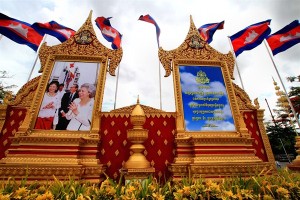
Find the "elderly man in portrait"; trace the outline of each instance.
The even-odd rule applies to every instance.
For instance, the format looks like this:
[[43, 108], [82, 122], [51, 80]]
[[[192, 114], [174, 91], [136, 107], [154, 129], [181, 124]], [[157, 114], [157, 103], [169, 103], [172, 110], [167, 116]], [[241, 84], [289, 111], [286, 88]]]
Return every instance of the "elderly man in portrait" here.
[[70, 120], [66, 119], [66, 114], [69, 110], [69, 107], [71, 103], [75, 99], [79, 97], [78, 94], [78, 86], [77, 84], [73, 84], [70, 88], [70, 92], [66, 92], [63, 96], [61, 100], [61, 106], [58, 111], [58, 123], [56, 126], [56, 130], [65, 130], [69, 123], [69, 121]]

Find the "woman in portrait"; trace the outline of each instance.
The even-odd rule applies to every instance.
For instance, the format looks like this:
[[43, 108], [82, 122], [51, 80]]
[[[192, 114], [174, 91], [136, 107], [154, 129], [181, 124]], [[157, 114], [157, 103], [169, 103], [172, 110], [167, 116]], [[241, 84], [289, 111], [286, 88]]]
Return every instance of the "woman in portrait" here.
[[57, 93], [59, 85], [58, 81], [53, 81], [48, 84], [40, 109], [35, 126], [35, 129], [42, 129], [49, 130], [53, 128], [53, 118], [54, 120], [55, 113], [59, 106], [59, 95], [57, 95]]
[[96, 91], [96, 89], [94, 85], [88, 83], [84, 83], [80, 88], [79, 93], [78, 91], [79, 98], [77, 98], [71, 103], [69, 107], [69, 111], [67, 112], [66, 117], [70, 121], [67, 127], [67, 130], [90, 130], [91, 124], [92, 114], [94, 102], [94, 98]]

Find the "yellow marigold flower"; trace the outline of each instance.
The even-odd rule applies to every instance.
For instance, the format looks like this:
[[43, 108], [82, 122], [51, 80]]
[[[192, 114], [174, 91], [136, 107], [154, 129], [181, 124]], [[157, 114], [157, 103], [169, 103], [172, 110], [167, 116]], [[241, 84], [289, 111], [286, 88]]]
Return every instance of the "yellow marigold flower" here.
[[164, 200], [164, 196], [158, 193], [153, 193], [152, 195], [155, 199], [156, 200]]
[[216, 183], [211, 183], [210, 187], [209, 187], [211, 191], [220, 191], [220, 186]]
[[212, 180], [206, 180], [206, 184], [208, 187], [213, 183]]
[[76, 200], [85, 200], [85, 199], [81, 193], [77, 198]]
[[237, 197], [235, 198], [242, 199], [243, 199], [243, 197], [241, 193], [239, 193], [235, 195]]
[[241, 189], [242, 190], [238, 191], [237, 197], [242, 197], [242, 196], [246, 198], [251, 198], [249, 199], [253, 198], [252, 191], [253, 190]]
[[22, 187], [16, 190], [15, 198], [16, 196], [18, 198], [27, 196], [28, 191], [26, 187]]
[[35, 199], [38, 200], [53, 200], [54, 198], [52, 193], [48, 191], [44, 194], [40, 195]]
[[183, 193], [174, 192], [173, 195], [174, 195], [174, 199], [177, 200], [182, 200], [183, 196]]
[[276, 191], [278, 194], [278, 196], [286, 198], [289, 198], [289, 191], [286, 189], [282, 187], [279, 187]]
[[109, 180], [108, 179], [104, 180], [101, 184], [100, 189], [106, 188], [105, 187], [110, 185]]
[[133, 195], [135, 194], [130, 194], [132, 195], [123, 195], [122, 194], [121, 199], [126, 200], [133, 200], [137, 198]]
[[228, 197], [233, 197], [233, 193], [230, 189], [230, 191], [224, 191], [224, 194]]
[[184, 186], [183, 188], [183, 192], [185, 195], [189, 195], [190, 193], [190, 188], [191, 190], [190, 186]]
[[148, 188], [150, 191], [154, 192], [156, 188], [154, 185], [149, 185]]
[[264, 195], [263, 198], [263, 200], [274, 200], [274, 198], [272, 196], [268, 195]]
[[116, 193], [116, 189], [112, 187], [108, 187], [110, 188], [106, 188], [106, 192], [111, 195], [114, 195]]
[[182, 189], [178, 189], [177, 192], [177, 193], [182, 194], [183, 194], [183, 190]]
[[0, 200], [10, 200], [10, 195], [4, 195], [0, 194]]
[[133, 186], [128, 186], [130, 187], [126, 190], [131, 193], [134, 191], [135, 191], [135, 187]]

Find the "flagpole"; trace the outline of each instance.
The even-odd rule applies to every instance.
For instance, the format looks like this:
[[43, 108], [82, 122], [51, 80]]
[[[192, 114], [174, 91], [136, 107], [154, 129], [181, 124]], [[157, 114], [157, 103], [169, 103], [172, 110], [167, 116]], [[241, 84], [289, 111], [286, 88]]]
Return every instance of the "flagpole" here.
[[[144, 21], [150, 23], [154, 25], [156, 29], [156, 40], [157, 38], [158, 52], [160, 47], [159, 41], [160, 29], [159, 27], [153, 18], [148, 14], [146, 15], [141, 15], [138, 20]], [[159, 87], [160, 103], [160, 108], [162, 111], [162, 103], [161, 86], [161, 79], [160, 60], [159, 62], [159, 66], [158, 64], [159, 70]]]
[[[267, 45], [265, 40], [264, 39], [264, 43], [266, 47], [267, 51], [272, 62], [276, 72], [283, 87], [285, 94], [286, 97], [288, 101], [292, 111], [297, 122], [299, 128], [300, 128], [300, 124], [299, 119], [298, 119], [295, 111], [291, 101], [289, 97], [288, 98], [288, 94], [282, 80], [277, 68], [272, 56], [272, 55]], [[298, 132], [296, 130], [297, 135], [299, 136]]]
[[36, 58], [33, 65], [30, 73], [27, 81], [28, 83], [31, 77], [36, 64], [38, 59], [38, 55], [41, 44], [44, 44], [42, 43], [46, 40], [47, 34], [45, 34], [42, 41], [41, 42], [38, 49]]
[[237, 67], [237, 71], [241, 82], [242, 89], [245, 90], [244, 87], [244, 86], [240, 73], [238, 65], [237, 60], [233, 47], [229, 36], [228, 37], [230, 45], [231, 48], [234, 55], [236, 67]]
[[119, 75], [120, 65], [118, 66], [117, 77], [116, 84], [115, 97], [114, 105], [114, 109], [116, 109], [116, 100], [117, 96], [118, 86]]
[[162, 99], [161, 84], [161, 69], [160, 71], [161, 67], [161, 64], [159, 60], [159, 86], [160, 100], [160, 108], [162, 111]]

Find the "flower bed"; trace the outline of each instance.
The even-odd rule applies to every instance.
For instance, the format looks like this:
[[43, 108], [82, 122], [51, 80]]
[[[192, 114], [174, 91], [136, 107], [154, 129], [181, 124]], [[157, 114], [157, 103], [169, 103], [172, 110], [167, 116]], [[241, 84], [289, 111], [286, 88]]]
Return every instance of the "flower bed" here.
[[217, 182], [207, 179], [189, 179], [185, 178], [180, 181], [167, 181], [163, 186], [154, 178], [150, 177], [144, 180], [134, 180], [123, 182], [122, 178], [118, 183], [108, 178], [100, 184], [92, 184], [88, 182], [74, 180], [71, 178], [65, 181], [62, 181], [55, 178], [44, 185], [37, 182], [30, 184], [26, 184], [26, 178], [18, 183], [11, 178], [0, 183], [0, 200], [9, 199], [25, 199], [48, 200], [52, 199], [71, 200], [97, 199], [110, 200], [116, 199], [121, 200], [131, 200], [136, 199], [153, 200], [174, 199], [178, 200], [191, 199], [262, 199], [266, 200], [271, 199], [300, 199], [300, 173], [290, 171], [286, 168], [278, 171], [278, 173], [271, 175], [266, 175], [262, 176], [263, 172], [251, 177], [245, 178], [239, 177], [235, 177], [223, 179]]

